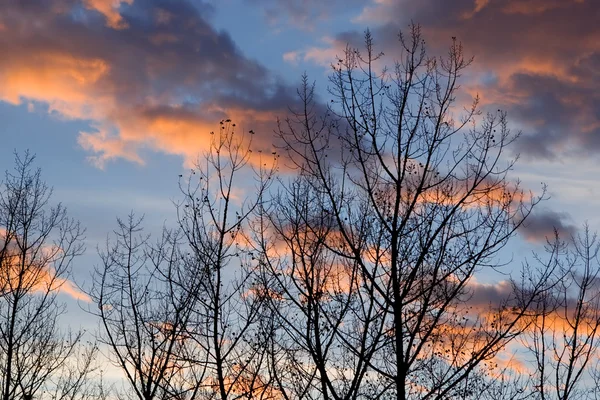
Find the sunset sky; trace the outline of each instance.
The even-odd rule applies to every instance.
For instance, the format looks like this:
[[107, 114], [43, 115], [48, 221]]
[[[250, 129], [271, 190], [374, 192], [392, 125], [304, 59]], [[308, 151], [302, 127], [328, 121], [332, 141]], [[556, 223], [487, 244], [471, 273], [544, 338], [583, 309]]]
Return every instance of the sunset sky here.
[[144, 215], [151, 231], [174, 217], [173, 200], [178, 200], [177, 178], [207, 147], [209, 134], [222, 118], [231, 118], [243, 129], [256, 131], [255, 147], [270, 149], [276, 119], [296, 103], [296, 88], [304, 71], [316, 82], [321, 104], [327, 103], [327, 76], [334, 61], [347, 45], [361, 47], [365, 28], [372, 31], [376, 45], [390, 64], [398, 50], [397, 33], [412, 21], [422, 25], [430, 54], [444, 54], [453, 36], [464, 43], [466, 53], [476, 57], [462, 84], [464, 100], [479, 93], [484, 111], [507, 110], [511, 127], [523, 134], [512, 150], [521, 157], [513, 176], [521, 179], [525, 188], [538, 192], [541, 182], [547, 183], [551, 199], [541, 205], [511, 248], [520, 258], [538, 247], [555, 225], [565, 236], [573, 233], [587, 220], [594, 231], [600, 229], [598, 207], [600, 163], [600, 2], [593, 0], [191, 0], [0, 0], [0, 169], [12, 168], [14, 152], [33, 151], [46, 181], [54, 188], [54, 200], [63, 202], [87, 229], [87, 253], [75, 266], [75, 277], [83, 283], [97, 260], [95, 248], [115, 226], [115, 217], [134, 211]]

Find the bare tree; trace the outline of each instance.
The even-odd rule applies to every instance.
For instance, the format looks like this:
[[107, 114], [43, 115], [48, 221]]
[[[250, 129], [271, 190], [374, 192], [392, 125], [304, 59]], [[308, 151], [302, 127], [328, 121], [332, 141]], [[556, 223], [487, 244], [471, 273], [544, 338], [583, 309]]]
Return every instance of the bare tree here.
[[316, 193], [303, 177], [294, 180], [275, 197], [268, 212], [263, 211], [264, 222], [256, 225], [255, 241], [261, 256], [262, 273], [261, 278], [271, 310], [270, 356], [272, 365], [271, 372], [285, 398], [353, 398], [360, 394], [368, 397], [374, 393], [373, 382], [367, 382], [370, 359], [382, 337], [385, 314], [376, 304], [377, 298], [364, 295], [374, 289], [371, 284], [360, 280], [360, 269], [354, 260], [341, 257], [328, 247], [336, 238], [335, 224], [331, 214], [322, 209], [324, 193]]
[[[84, 331], [74, 332], [66, 331], [59, 326], [60, 317], [65, 311], [65, 306], [57, 297], [61, 287], [67, 281], [74, 258], [83, 252], [82, 238], [83, 232], [78, 223], [67, 216], [66, 209], [60, 204], [52, 206], [50, 202], [52, 191], [41, 178], [41, 171], [33, 167], [34, 157], [27, 152], [23, 156], [15, 155], [15, 167], [13, 172], [7, 172], [0, 190], [0, 329], [0, 387], [2, 399], [7, 400], [18, 398], [31, 399], [47, 390], [58, 390], [72, 394], [79, 393], [80, 386], [75, 383], [84, 379], [91, 370], [91, 364], [95, 351], [93, 345], [86, 350], [79, 345]], [[61, 374], [69, 369], [70, 364], [79, 351], [87, 351], [87, 362], [71, 372], [70, 377]]]
[[102, 326], [100, 341], [108, 346], [115, 362], [124, 372], [134, 393], [140, 400], [163, 399], [231, 399], [247, 397], [268, 399], [272, 397], [272, 387], [263, 377], [264, 339], [258, 332], [263, 299], [254, 289], [252, 256], [248, 252], [243, 230], [248, 218], [261, 199], [270, 182], [275, 166], [272, 155], [256, 159], [256, 185], [251, 188], [255, 197], [237, 200], [237, 180], [241, 170], [251, 161], [250, 142], [236, 132], [230, 120], [221, 122], [222, 129], [214, 136], [203, 163], [192, 170], [188, 179], [182, 179], [180, 185], [184, 198], [177, 206], [179, 228], [172, 231], [164, 229], [161, 240], [152, 245], [149, 236], [142, 234], [141, 221], [132, 215], [125, 221], [120, 221], [114, 238], [100, 254], [102, 263], [95, 273], [94, 288], [90, 294], [97, 307]]
[[581, 234], [573, 238], [569, 246], [560, 242], [557, 236], [549, 250], [560, 264], [561, 275], [557, 285], [551, 291], [540, 297], [536, 305], [539, 312], [523, 341], [534, 357], [533, 390], [540, 399], [557, 399], [561, 400], [591, 398], [597, 390], [589, 385], [592, 380], [594, 372], [594, 360], [598, 358], [600, 346], [598, 339], [600, 324], [600, 290], [599, 281], [600, 267], [598, 261], [599, 244], [596, 234], [591, 233], [586, 223]]
[[[412, 26], [408, 38], [400, 35], [400, 60], [392, 71], [378, 68], [380, 56], [375, 53], [371, 35], [366, 33], [366, 53], [349, 48], [335, 66], [331, 81], [331, 107], [323, 111], [314, 98], [314, 89], [305, 78], [299, 93], [302, 106], [279, 124], [278, 138], [297, 177], [276, 201], [277, 206], [263, 211], [258, 231], [265, 286], [279, 322], [273, 328], [285, 348], [272, 352], [273, 357], [286, 362], [277, 374], [279, 386], [293, 398], [422, 398], [465, 398], [476, 395], [475, 376], [490, 368], [497, 353], [525, 329], [533, 302], [548, 289], [553, 270], [540, 268], [513, 285], [513, 291], [501, 303], [475, 310], [468, 302], [473, 290], [473, 277], [480, 271], [503, 268], [498, 254], [544, 195], [535, 196], [507, 177], [515, 162], [506, 158], [506, 148], [519, 136], [509, 131], [505, 113], [480, 115], [477, 98], [459, 119], [454, 113], [461, 74], [470, 63], [459, 42], [453, 40], [446, 58], [427, 57], [419, 26]], [[274, 256], [273, 249], [282, 241], [286, 247]]]
[[190, 391], [194, 391], [197, 385], [180, 385], [178, 378], [187, 373], [188, 365], [182, 357], [185, 352], [185, 331], [194, 302], [189, 293], [165, 279], [179, 273], [182, 256], [180, 252], [178, 233], [164, 229], [162, 236], [153, 244], [149, 235], [143, 235], [142, 219], [130, 214], [126, 221], [118, 220], [118, 228], [114, 233], [114, 240], [107, 240], [106, 246], [100, 253], [102, 264], [95, 270], [93, 287], [89, 294], [97, 308], [96, 315], [100, 318], [101, 328], [98, 338], [99, 342], [107, 346], [114, 364], [122, 369], [133, 393], [140, 400], [183, 398]]
[[106, 389], [102, 377], [102, 372], [95, 374], [99, 371], [97, 358], [98, 352], [98, 347], [96, 343], [89, 342], [85, 343], [80, 343], [73, 353], [72, 358], [62, 365], [55, 377], [52, 378], [46, 388], [44, 397], [53, 400], [85, 400], [93, 398], [105, 400], [106, 396], [102, 395]]
[[[234, 123], [225, 119], [220, 125], [220, 132], [212, 134], [210, 148], [181, 187], [184, 198], [177, 208], [179, 224], [185, 238], [185, 245], [189, 252], [186, 265], [187, 273], [201, 279], [176, 282], [195, 298], [195, 305], [187, 333], [202, 357], [198, 359], [206, 371], [205, 383], [201, 392], [203, 398], [233, 399], [241, 397], [267, 399], [273, 396], [272, 387], [262, 373], [265, 362], [265, 338], [261, 335], [259, 322], [263, 308], [263, 297], [255, 291], [254, 276], [255, 258], [249, 250], [245, 232], [249, 217], [262, 200], [276, 168], [275, 155], [256, 151], [253, 157], [251, 136], [236, 132]], [[249, 190], [252, 194], [240, 196], [240, 192]], [[248, 170], [247, 166], [252, 166], [253, 172]]]

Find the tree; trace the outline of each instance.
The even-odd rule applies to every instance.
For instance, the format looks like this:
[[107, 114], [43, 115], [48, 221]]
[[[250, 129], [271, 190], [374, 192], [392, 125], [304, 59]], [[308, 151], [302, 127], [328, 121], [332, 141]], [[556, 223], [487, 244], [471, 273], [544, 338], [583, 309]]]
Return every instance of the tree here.
[[[243, 135], [235, 134], [235, 124], [222, 120], [220, 132], [213, 136], [210, 149], [205, 155], [204, 162], [192, 170], [189, 177], [180, 181], [183, 201], [177, 204], [178, 228], [173, 230], [164, 229], [161, 240], [152, 245], [150, 236], [142, 234], [141, 220], [131, 215], [127, 221], [118, 221], [119, 227], [100, 255], [103, 263], [95, 271], [94, 286], [90, 294], [95, 304], [102, 326], [100, 341], [108, 345], [117, 366], [123, 370], [135, 395], [141, 400], [164, 399], [228, 399], [246, 397], [267, 399], [272, 397], [272, 385], [262, 377], [265, 349], [263, 336], [258, 332], [263, 299], [254, 289], [252, 262], [245, 243], [244, 226], [268, 187], [275, 168], [274, 161], [257, 158], [255, 197], [250, 196], [236, 204], [235, 182], [241, 170], [250, 162], [251, 150]], [[235, 260], [237, 272], [229, 265]]]
[[324, 194], [314, 192], [304, 179], [296, 178], [275, 197], [271, 209], [266, 213], [268, 230], [258, 230], [255, 238], [263, 267], [261, 280], [269, 295], [271, 329], [269, 335], [272, 374], [285, 398], [350, 398], [359, 394], [368, 397], [374, 394], [371, 383], [365, 382], [369, 369], [368, 361], [382, 339], [384, 316], [378, 308], [374, 296], [364, 296], [374, 288], [369, 282], [361, 282], [358, 262], [341, 257], [330, 250], [327, 243], [335, 238], [335, 226], [330, 213], [315, 205], [322, 204]]
[[118, 228], [114, 233], [114, 241], [107, 240], [106, 246], [100, 253], [102, 264], [94, 271], [94, 284], [89, 294], [97, 308], [96, 314], [101, 321], [101, 330], [98, 334], [99, 342], [108, 346], [116, 366], [122, 369], [135, 396], [141, 400], [182, 398], [190, 391], [194, 391], [196, 386], [180, 385], [178, 379], [187, 372], [189, 365], [183, 360], [185, 331], [194, 304], [191, 295], [163, 279], [179, 272], [182, 258], [179, 247], [180, 235], [164, 228], [161, 238], [154, 243], [150, 242], [150, 236], [143, 234], [141, 225], [142, 219], [130, 214], [126, 221], [118, 220]]
[[600, 292], [598, 285], [600, 270], [598, 263], [599, 246], [597, 237], [586, 223], [580, 235], [573, 237], [568, 246], [557, 238], [548, 248], [552, 259], [559, 264], [560, 278], [552, 289], [536, 302], [535, 307], [538, 311], [528, 332], [523, 338], [523, 342], [533, 355], [534, 367], [532, 374], [533, 391], [543, 400], [553, 398], [562, 400], [588, 398], [597, 391], [584, 384], [593, 378], [597, 367], [593, 364], [600, 348], [598, 341], [600, 330]]
[[[83, 231], [78, 222], [68, 218], [65, 207], [59, 204], [53, 206], [50, 202], [52, 191], [41, 178], [41, 170], [33, 168], [35, 158], [27, 152], [23, 156], [15, 155], [15, 167], [13, 172], [6, 172], [0, 191], [0, 385], [2, 400], [10, 400], [16, 398], [32, 399], [44, 391], [60, 392], [59, 398], [74, 398], [83, 388], [82, 381], [93, 368], [91, 363], [95, 354], [95, 346], [86, 347], [81, 344], [83, 332], [64, 331], [59, 325], [59, 318], [65, 311], [65, 306], [57, 297], [61, 287], [67, 280], [74, 259], [83, 252]], [[82, 362], [77, 364], [72, 360], [81, 352], [85, 353]]]
[[359, 398], [465, 398], [474, 396], [493, 367], [494, 358], [507, 344], [526, 329], [534, 302], [551, 287], [552, 268], [532, 271], [520, 281], [511, 281], [513, 291], [499, 304], [474, 310], [468, 301], [474, 289], [473, 280], [478, 272], [502, 269], [499, 254], [538, 202], [544, 199], [545, 187], [538, 197], [521, 189], [519, 182], [508, 178], [515, 161], [506, 158], [506, 148], [518, 137], [509, 130], [505, 112], [480, 115], [477, 98], [460, 118], [454, 116], [461, 74], [471, 64], [454, 38], [446, 58], [427, 57], [419, 26], [412, 26], [409, 38], [400, 35], [400, 57], [393, 71], [377, 69], [383, 55], [375, 53], [370, 32], [366, 33], [366, 53], [348, 47], [333, 69], [329, 91], [333, 98], [327, 111], [319, 107], [306, 76], [299, 91], [301, 107], [279, 123], [278, 138], [296, 175], [269, 207], [263, 206], [255, 236], [263, 272], [264, 291], [271, 294], [272, 313], [277, 317], [272, 333], [277, 337], [272, 354], [277, 381], [286, 398], [354, 399]]
[[[203, 355], [198, 360], [206, 372], [206, 382], [202, 392], [203, 398], [216, 398], [222, 400], [246, 397], [268, 399], [273, 397], [272, 386], [262, 373], [265, 362], [265, 338], [259, 329], [263, 310], [263, 297], [255, 289], [255, 256], [248, 250], [246, 232], [249, 218], [262, 201], [276, 168], [275, 157], [259, 154], [252, 158], [252, 141], [250, 136], [235, 131], [235, 124], [228, 119], [220, 122], [220, 130], [218, 134], [213, 133], [210, 148], [199, 162], [187, 181], [180, 186], [184, 198], [177, 208], [179, 225], [184, 237], [188, 255], [186, 264], [187, 274], [201, 278], [194, 280], [173, 281], [195, 297], [195, 306], [187, 332], [193, 345]], [[238, 186], [248, 173], [255, 179], [251, 194], [238, 197]], [[253, 171], [243, 171], [250, 165]]]

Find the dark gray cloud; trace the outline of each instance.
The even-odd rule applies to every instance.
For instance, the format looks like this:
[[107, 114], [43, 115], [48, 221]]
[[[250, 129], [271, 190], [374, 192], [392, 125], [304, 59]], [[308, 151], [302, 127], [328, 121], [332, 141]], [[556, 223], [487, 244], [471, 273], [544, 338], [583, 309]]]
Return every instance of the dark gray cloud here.
[[198, 2], [157, 0], [125, 1], [118, 7], [106, 8], [100, 0], [39, 0], [5, 4], [0, 19], [0, 49], [5, 56], [0, 61], [0, 99], [16, 103], [33, 100], [49, 103], [51, 109], [67, 117], [91, 120], [98, 132], [83, 133], [80, 141], [84, 147], [96, 153], [95, 161], [100, 165], [113, 158], [122, 157], [141, 162], [136, 149], [147, 144], [165, 152], [187, 156], [202, 151], [210, 130], [222, 118], [233, 118], [263, 135], [257, 138], [258, 143], [270, 143], [275, 116], [287, 112], [287, 107], [296, 101], [295, 88], [287, 85], [265, 66], [245, 56], [226, 32], [216, 30], [207, 19], [212, 11], [210, 6]]
[[569, 214], [564, 212], [559, 212], [547, 209], [536, 209], [528, 216], [519, 229], [520, 234], [525, 237], [528, 241], [544, 243], [547, 240], [553, 240], [554, 232], [558, 232], [559, 236], [562, 240], [568, 241], [576, 234], [577, 230], [576, 226], [571, 223]]
[[472, 281], [467, 287], [469, 291], [469, 297], [467, 301], [468, 305], [475, 307], [480, 311], [485, 310], [489, 307], [499, 307], [500, 305], [505, 303], [513, 297], [514, 293], [514, 289], [512, 283], [508, 280], [503, 280], [495, 284], [482, 284], [476, 281]]

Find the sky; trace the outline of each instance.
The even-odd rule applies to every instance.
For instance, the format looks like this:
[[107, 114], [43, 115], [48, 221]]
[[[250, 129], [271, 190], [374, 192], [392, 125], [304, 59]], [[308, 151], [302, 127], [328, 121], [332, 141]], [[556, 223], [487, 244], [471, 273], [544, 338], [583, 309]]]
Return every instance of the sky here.
[[483, 111], [506, 110], [511, 128], [523, 133], [511, 151], [520, 158], [513, 176], [522, 180], [524, 187], [538, 192], [542, 182], [548, 185], [550, 199], [539, 206], [510, 249], [519, 256], [539, 248], [555, 226], [566, 238], [587, 221], [593, 230], [600, 230], [600, 217], [597, 213], [600, 139], [600, 3], [595, 0], [176, 0], [0, 0], [0, 171], [13, 167], [13, 151], [35, 153], [44, 178], [54, 189], [53, 200], [61, 202], [87, 229], [87, 254], [75, 264], [74, 279], [84, 285], [97, 259], [95, 248], [116, 225], [115, 218], [133, 211], [144, 215], [150, 232], [174, 217], [173, 201], [178, 199], [178, 175], [190, 167], [209, 144], [209, 132], [218, 129], [219, 120], [230, 117], [243, 129], [256, 131], [255, 147], [270, 149], [277, 116], [285, 117], [289, 107], [297, 104], [296, 89], [304, 72], [317, 83], [318, 102], [327, 103], [327, 77], [337, 56], [342, 55], [346, 45], [361, 47], [365, 30], [369, 29], [388, 63], [398, 51], [397, 34], [412, 22], [421, 24], [430, 54], [444, 54], [455, 36], [475, 60], [461, 83], [464, 96], [481, 96]]

